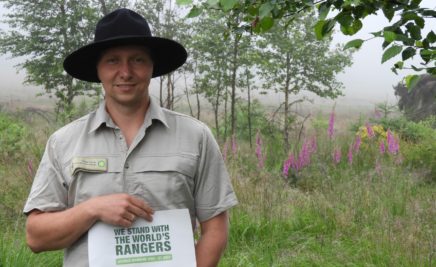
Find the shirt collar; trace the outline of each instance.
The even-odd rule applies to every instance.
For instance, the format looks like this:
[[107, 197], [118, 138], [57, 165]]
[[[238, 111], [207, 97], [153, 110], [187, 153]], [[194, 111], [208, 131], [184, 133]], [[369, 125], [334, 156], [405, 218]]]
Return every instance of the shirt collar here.
[[[103, 101], [94, 113], [94, 116], [91, 117], [90, 128], [89, 133], [93, 132], [100, 128], [104, 123], [108, 127], [115, 128], [117, 127], [106, 110], [105, 107], [105, 102]], [[150, 104], [148, 109], [144, 120], [144, 124], [148, 127], [152, 124], [154, 120], [160, 121], [165, 127], [169, 128], [166, 117], [162, 109], [152, 97], [150, 97]]]

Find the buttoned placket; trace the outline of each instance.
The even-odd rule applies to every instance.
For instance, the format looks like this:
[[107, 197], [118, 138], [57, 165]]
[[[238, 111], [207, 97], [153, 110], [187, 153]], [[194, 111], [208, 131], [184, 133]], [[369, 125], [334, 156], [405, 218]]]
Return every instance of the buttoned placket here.
[[142, 125], [130, 146], [128, 148], [126, 140], [121, 131], [117, 126], [114, 130], [114, 133], [118, 142], [117, 142], [119, 146], [122, 157], [122, 169], [123, 191], [127, 193], [127, 175], [129, 172], [130, 165], [129, 162], [129, 156], [135, 148], [141, 141], [144, 138], [146, 129], [146, 128], [151, 125], [147, 123]]

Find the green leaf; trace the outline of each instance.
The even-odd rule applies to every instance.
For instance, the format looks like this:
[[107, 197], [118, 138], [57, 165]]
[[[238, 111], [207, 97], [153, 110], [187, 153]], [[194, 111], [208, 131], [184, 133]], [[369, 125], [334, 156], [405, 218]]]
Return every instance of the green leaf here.
[[416, 52], [415, 48], [411, 47], [409, 47], [405, 49], [402, 53], [402, 60], [404, 61], [412, 57], [416, 54]]
[[192, 7], [190, 11], [187, 15], [186, 17], [189, 18], [197, 17], [198, 16], [202, 13], [203, 9], [199, 8], [195, 6], [193, 7]]
[[274, 9], [274, 5], [269, 2], [265, 2], [267, 3], [262, 4], [259, 9], [259, 17], [262, 18], [266, 17], [270, 15], [272, 10]]
[[322, 31], [322, 35], [323, 37], [329, 34], [330, 34], [333, 29], [335, 25], [336, 21], [332, 19], [328, 19], [324, 25], [323, 24]]
[[323, 30], [324, 24], [327, 22], [324, 20], [320, 20], [315, 24], [314, 28], [315, 32], [315, 37], [316, 35], [317, 40], [322, 40], [323, 38], [323, 33], [322, 28]]
[[383, 13], [388, 20], [390, 22], [392, 19], [395, 13], [395, 12], [394, 8], [390, 6], [391, 7], [388, 7], [382, 8]]
[[192, 4], [192, 0], [176, 0], [176, 3], [179, 5], [187, 5]]
[[392, 46], [385, 51], [382, 56], [382, 60], [381, 63], [383, 63], [394, 57], [400, 53], [401, 53], [402, 49], [402, 46], [399, 46], [395, 45], [393, 46]]
[[412, 23], [408, 23], [406, 26], [407, 29], [412, 39], [413, 38], [415, 40], [422, 40], [421, 31], [420, 27], [417, 26]]
[[207, 3], [209, 6], [215, 6], [219, 4], [219, 0], [208, 0]]
[[402, 61], [398, 61], [398, 62], [394, 64], [394, 67], [397, 69], [402, 69], [404, 65], [404, 62]]
[[274, 24], [274, 19], [271, 17], [265, 17], [261, 19], [260, 22], [261, 27], [262, 31], [268, 31]]
[[325, 20], [330, 10], [330, 6], [329, 8], [328, 3], [324, 2], [326, 3], [322, 3], [319, 7], [318, 12], [319, 10], [319, 20]]
[[385, 31], [383, 32], [384, 40], [387, 42], [393, 42], [396, 38], [397, 37], [396, 33], [395, 33], [391, 31]]
[[433, 43], [436, 42], [436, 34], [432, 31], [431, 31], [428, 33], [426, 38], [429, 43]]
[[226, 12], [232, 9], [238, 2], [238, 0], [219, 0], [220, 3], [224, 11]]
[[335, 17], [336, 21], [338, 21], [340, 25], [344, 27], [348, 27], [353, 23], [354, 19], [351, 15], [351, 12], [343, 11], [336, 15]]
[[432, 51], [433, 50], [423, 49], [420, 51], [420, 55], [423, 61], [424, 60], [427, 64], [430, 61], [435, 59], [436, 55], [436, 50]]
[[415, 74], [413, 75], [409, 75], [405, 77], [406, 87], [407, 87], [409, 91], [413, 90], [413, 89], [418, 83], [420, 79], [420, 76]]
[[355, 39], [353, 40], [352, 40], [346, 43], [346, 44], [343, 49], [345, 50], [350, 48], [354, 48], [359, 49], [362, 45], [364, 41], [365, 40], [359, 39]]
[[375, 37], [382, 37], [383, 35], [383, 31], [380, 31], [376, 32], [369, 33], [371, 34]]

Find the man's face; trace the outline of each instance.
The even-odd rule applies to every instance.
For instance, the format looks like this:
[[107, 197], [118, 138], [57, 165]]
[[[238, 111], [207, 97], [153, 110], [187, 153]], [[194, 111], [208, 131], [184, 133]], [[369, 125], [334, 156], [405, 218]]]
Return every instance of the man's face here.
[[102, 54], [97, 64], [97, 68], [98, 76], [102, 84], [105, 91], [105, 99], [107, 105], [115, 105], [132, 106], [141, 105], [148, 102], [148, 88], [153, 72], [153, 63], [146, 49], [140, 46], [133, 46], [123, 46], [106, 49]]

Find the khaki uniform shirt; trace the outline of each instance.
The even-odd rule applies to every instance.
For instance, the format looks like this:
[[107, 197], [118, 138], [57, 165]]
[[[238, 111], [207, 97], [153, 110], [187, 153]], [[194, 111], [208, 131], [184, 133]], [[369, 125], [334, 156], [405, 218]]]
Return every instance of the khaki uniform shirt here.
[[[25, 214], [35, 209], [43, 211], [59, 211], [67, 209], [93, 197], [116, 193], [127, 193], [143, 199], [155, 210], [188, 208], [194, 226], [197, 219], [202, 223], [237, 204], [237, 200], [232, 188], [219, 148], [208, 127], [199, 121], [187, 116], [164, 109], [151, 100], [144, 122], [132, 144], [128, 148], [120, 129], [114, 123], [105, 109], [104, 103], [95, 111], [65, 126], [54, 133], [49, 139], [24, 210]], [[64, 251], [64, 266], [88, 266], [87, 234]]]

